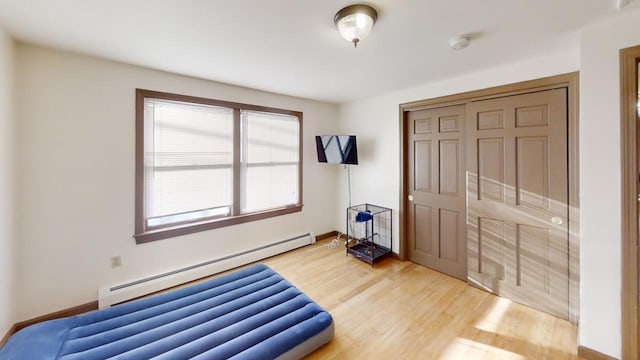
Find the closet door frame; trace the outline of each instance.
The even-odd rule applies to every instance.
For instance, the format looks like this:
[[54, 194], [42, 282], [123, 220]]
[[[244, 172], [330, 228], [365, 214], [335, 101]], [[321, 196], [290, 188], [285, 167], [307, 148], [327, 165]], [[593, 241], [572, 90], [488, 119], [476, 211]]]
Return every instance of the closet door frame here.
[[639, 181], [638, 148], [639, 142], [637, 106], [638, 98], [638, 82], [640, 59], [640, 45], [620, 50], [621, 118], [621, 170], [622, 192], [621, 196], [622, 212], [622, 246], [621, 250], [622, 258], [622, 300], [621, 309], [622, 359], [636, 359], [640, 357], [640, 347], [638, 343], [639, 329], [639, 270], [638, 247], [639, 239], [638, 228], [639, 204]]
[[474, 101], [560, 88], [567, 88], [568, 132], [568, 148], [569, 218], [569, 320], [574, 324], [578, 324], [579, 316], [579, 200], [578, 194], [579, 188], [579, 159], [578, 104], [579, 72], [573, 72], [539, 79], [435, 98], [400, 104], [399, 109], [400, 155], [400, 167], [399, 216], [400, 220], [399, 235], [399, 257], [403, 260], [407, 259], [408, 240], [407, 211], [409, 204], [407, 198], [409, 193], [408, 180], [408, 125], [406, 114], [411, 111], [456, 105], [464, 105], [470, 101]]

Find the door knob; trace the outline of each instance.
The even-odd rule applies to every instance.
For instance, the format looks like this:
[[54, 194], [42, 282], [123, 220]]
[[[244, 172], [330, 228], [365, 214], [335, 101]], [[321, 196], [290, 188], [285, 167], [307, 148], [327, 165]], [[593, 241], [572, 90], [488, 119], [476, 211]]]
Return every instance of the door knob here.
[[552, 223], [558, 225], [559, 225], [563, 224], [564, 221], [563, 220], [561, 217], [552, 217], [551, 220]]
[[408, 199], [409, 201], [413, 201], [414, 200], [414, 196], [412, 195], [408, 195]]

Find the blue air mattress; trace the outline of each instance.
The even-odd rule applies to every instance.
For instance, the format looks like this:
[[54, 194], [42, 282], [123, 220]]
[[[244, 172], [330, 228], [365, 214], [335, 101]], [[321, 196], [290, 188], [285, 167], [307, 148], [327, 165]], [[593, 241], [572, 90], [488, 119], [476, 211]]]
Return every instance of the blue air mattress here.
[[293, 285], [264, 264], [254, 266], [204, 282], [156, 296], [119, 305], [106, 309], [71, 317], [48, 321], [30, 326], [14, 334], [0, 350], [0, 359], [62, 359], [66, 360], [119, 359], [299, 359], [330, 341], [334, 332], [332, 317]]

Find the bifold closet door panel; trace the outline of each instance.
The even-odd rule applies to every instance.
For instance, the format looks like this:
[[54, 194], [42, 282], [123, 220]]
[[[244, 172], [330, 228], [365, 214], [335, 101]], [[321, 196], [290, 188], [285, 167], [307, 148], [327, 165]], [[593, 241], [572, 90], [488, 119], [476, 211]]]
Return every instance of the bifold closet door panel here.
[[467, 247], [469, 281], [500, 295], [563, 318], [568, 319], [569, 274], [568, 259], [569, 240], [568, 225], [568, 197], [567, 96], [565, 88], [472, 102], [467, 105], [466, 137], [467, 155]]
[[460, 105], [408, 112], [407, 117], [408, 145], [408, 183], [409, 187], [408, 216], [408, 256], [410, 260], [417, 263], [461, 279], [466, 279], [465, 187], [465, 153], [464, 144], [465, 114], [464, 105]]

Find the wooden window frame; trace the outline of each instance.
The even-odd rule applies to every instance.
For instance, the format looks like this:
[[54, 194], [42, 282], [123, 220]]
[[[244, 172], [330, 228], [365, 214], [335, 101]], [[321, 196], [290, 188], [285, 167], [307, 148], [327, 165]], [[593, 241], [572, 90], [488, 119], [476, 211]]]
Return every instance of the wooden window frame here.
[[[303, 112], [226, 101], [141, 89], [136, 89], [136, 145], [135, 194], [135, 230], [134, 237], [138, 244], [214, 229], [283, 215], [301, 211], [303, 206], [303, 180], [303, 152], [303, 116]], [[149, 98], [230, 108], [234, 110], [234, 123], [233, 176], [234, 188], [232, 212], [231, 216], [206, 219], [199, 219], [189, 222], [160, 227], [156, 226], [149, 228], [146, 224], [145, 212], [144, 177], [144, 98]], [[299, 132], [298, 149], [299, 153], [298, 172], [298, 199], [297, 204], [289, 206], [244, 214], [240, 214], [240, 149], [241, 145], [240, 130], [241, 123], [240, 114], [244, 110], [295, 116], [298, 118]]]

